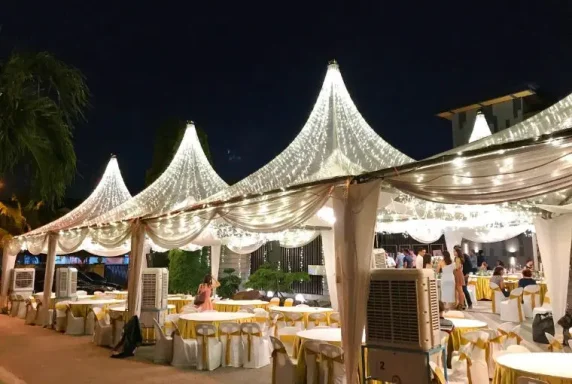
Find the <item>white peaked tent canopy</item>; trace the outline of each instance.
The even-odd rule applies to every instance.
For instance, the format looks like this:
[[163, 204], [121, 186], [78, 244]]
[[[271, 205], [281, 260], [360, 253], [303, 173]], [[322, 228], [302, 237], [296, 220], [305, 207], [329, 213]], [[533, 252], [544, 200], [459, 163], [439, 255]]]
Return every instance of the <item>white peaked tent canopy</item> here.
[[477, 113], [471, 134], [469, 139], [469, 143], [472, 143], [478, 140], [482, 139], [491, 135], [492, 133], [483, 113]]
[[[131, 196], [123, 180], [116, 157], [112, 156], [99, 183], [90, 196], [77, 207], [57, 220], [15, 238], [8, 244], [4, 246], [2, 277], [2, 298], [6, 297], [9, 285], [10, 270], [13, 269], [16, 257], [19, 251], [26, 249], [33, 254], [48, 253], [48, 239], [50, 233], [57, 233], [68, 228], [79, 225], [106, 212], [128, 200]], [[54, 252], [72, 252], [82, 249], [106, 256], [115, 256], [128, 252], [128, 246], [118, 250], [108, 252], [88, 242], [84, 242], [85, 238], [79, 239], [79, 241], [65, 241], [68, 239], [62, 238], [55, 245]]]

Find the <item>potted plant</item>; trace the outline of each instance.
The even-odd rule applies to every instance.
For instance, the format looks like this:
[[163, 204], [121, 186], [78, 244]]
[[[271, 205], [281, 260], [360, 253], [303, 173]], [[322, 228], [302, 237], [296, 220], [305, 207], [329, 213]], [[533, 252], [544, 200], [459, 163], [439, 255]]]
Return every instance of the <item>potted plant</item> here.
[[292, 292], [292, 284], [296, 281], [308, 281], [310, 278], [307, 272], [286, 272], [278, 269], [277, 265], [272, 263], [264, 263], [255, 273], [251, 274], [245, 285], [246, 287], [265, 291], [272, 291], [276, 295], [283, 297], [282, 293], [288, 293]]
[[227, 298], [230, 299], [237, 293], [242, 282], [241, 278], [235, 274], [235, 269], [231, 268], [225, 268], [223, 271], [224, 276], [219, 279], [220, 286], [216, 290], [217, 294], [223, 298]]

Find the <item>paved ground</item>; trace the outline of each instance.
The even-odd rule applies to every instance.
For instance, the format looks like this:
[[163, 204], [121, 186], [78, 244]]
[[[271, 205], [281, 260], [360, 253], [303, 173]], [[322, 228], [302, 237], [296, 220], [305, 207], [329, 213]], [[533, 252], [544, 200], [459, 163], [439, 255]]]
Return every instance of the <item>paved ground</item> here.
[[25, 326], [23, 320], [0, 315], [0, 384], [35, 384], [68, 383], [80, 384], [97, 383], [126, 383], [135, 382], [143, 384], [152, 383], [165, 383], [174, 384], [196, 382], [203, 384], [227, 383], [240, 384], [271, 383], [271, 365], [257, 370], [230, 368], [221, 368], [208, 373], [191, 370], [180, 370], [167, 366], [157, 365], [143, 359], [116, 360], [110, 358], [110, 350], [94, 346], [90, 341], [90, 337], [77, 337], [67, 336], [36, 326]]

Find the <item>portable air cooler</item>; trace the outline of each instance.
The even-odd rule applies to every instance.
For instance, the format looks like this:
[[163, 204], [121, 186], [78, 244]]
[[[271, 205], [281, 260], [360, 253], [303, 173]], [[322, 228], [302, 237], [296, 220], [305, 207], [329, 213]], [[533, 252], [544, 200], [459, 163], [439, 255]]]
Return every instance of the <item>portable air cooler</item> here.
[[382, 249], [375, 249], [373, 250], [372, 261], [372, 269], [376, 269], [387, 268], [386, 254], [384, 253]]
[[70, 267], [65, 267], [63, 268], [58, 268], [56, 271], [56, 299], [77, 299], [77, 269]]
[[29, 292], [30, 296], [33, 293], [34, 289], [35, 269], [31, 268], [16, 268], [11, 271], [11, 277], [10, 292], [17, 293], [25, 293]]
[[[165, 268], [145, 268], [142, 274], [142, 298], [140, 323], [143, 330], [153, 328], [154, 324], [153, 320], [157, 320], [160, 325], [164, 325], [168, 302], [167, 300], [168, 296], [169, 271]], [[151, 342], [154, 340], [144, 337], [144, 342]], [[144, 331], [144, 336], [152, 333]]]

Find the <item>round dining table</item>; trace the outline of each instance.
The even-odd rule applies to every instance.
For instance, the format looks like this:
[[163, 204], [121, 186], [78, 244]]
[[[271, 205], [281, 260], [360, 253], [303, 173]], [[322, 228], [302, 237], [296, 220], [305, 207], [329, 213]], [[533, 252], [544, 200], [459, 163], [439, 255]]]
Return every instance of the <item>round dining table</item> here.
[[186, 305], [194, 303], [192, 298], [172, 297], [168, 297], [167, 300], [168, 304], [174, 305], [175, 307], [175, 311], [176, 313], [180, 313], [182, 308]]
[[240, 323], [253, 321], [256, 315], [242, 312], [216, 312], [202, 312], [182, 314], [179, 316], [178, 325], [179, 330], [183, 338], [196, 338], [195, 329], [195, 325], [200, 324], [213, 324], [217, 330], [217, 336], [218, 334], [218, 329], [221, 322], [236, 322]]
[[496, 367], [493, 380], [493, 384], [511, 384], [516, 383], [519, 377], [523, 377], [540, 380], [552, 384], [572, 384], [572, 355], [567, 353], [553, 353], [512, 353], [499, 356], [496, 360]]
[[333, 308], [309, 307], [290, 307], [270, 306], [268, 311], [274, 311], [283, 313], [287, 318], [289, 313], [300, 313], [303, 315], [304, 325], [306, 328], [308, 325], [308, 318], [310, 314], [317, 313], [324, 313], [326, 316], [327, 322], [329, 325], [329, 315], [334, 312]]
[[237, 312], [242, 309], [246, 307], [259, 308], [266, 309], [270, 303], [262, 300], [224, 300], [222, 301], [218, 301], [213, 303], [214, 309], [220, 312]]
[[488, 323], [478, 320], [461, 318], [447, 318], [454, 324], [454, 329], [449, 338], [450, 342], [449, 341], [448, 352], [458, 351], [462, 345], [466, 344], [462, 336], [465, 333], [474, 331], [481, 330], [488, 327]]
[[86, 317], [90, 309], [95, 306], [107, 307], [107, 306], [115, 304], [120, 304], [124, 303], [124, 300], [110, 299], [86, 299], [82, 300], [74, 301], [67, 302], [71, 309], [73, 315], [77, 317]]

